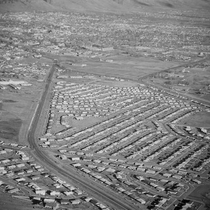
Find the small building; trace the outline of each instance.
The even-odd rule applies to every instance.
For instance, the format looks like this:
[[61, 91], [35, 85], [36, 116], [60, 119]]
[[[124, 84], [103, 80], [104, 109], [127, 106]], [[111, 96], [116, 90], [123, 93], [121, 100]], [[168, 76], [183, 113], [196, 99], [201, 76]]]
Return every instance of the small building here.
[[44, 198], [44, 203], [47, 203], [45, 204], [50, 203], [54, 203], [55, 201], [55, 199], [51, 198]]
[[56, 191], [51, 191], [50, 194], [52, 196], [60, 196], [61, 193]]
[[23, 178], [19, 178], [15, 179], [17, 182], [25, 181], [26, 179], [22, 177]]
[[12, 189], [8, 190], [8, 193], [12, 193], [11, 194], [19, 192], [19, 189], [17, 188]]
[[31, 176], [32, 181], [33, 180], [37, 180], [41, 178], [38, 176]]
[[72, 191], [64, 191], [63, 194], [67, 196], [71, 196], [75, 193]]
[[74, 161], [79, 161], [80, 159], [80, 157], [72, 157], [71, 160]]
[[73, 200], [70, 200], [70, 201], [73, 205], [77, 205], [81, 203], [81, 200], [77, 199]]
[[18, 168], [24, 167], [26, 165], [24, 163], [20, 163], [16, 165]]
[[36, 189], [35, 192], [37, 195], [44, 195], [45, 197], [46, 191], [47, 190], [40, 189]]
[[70, 204], [70, 203], [69, 199], [62, 199], [60, 202], [61, 205], [66, 205]]
[[107, 172], [113, 173], [117, 170], [110, 168], [106, 169]]

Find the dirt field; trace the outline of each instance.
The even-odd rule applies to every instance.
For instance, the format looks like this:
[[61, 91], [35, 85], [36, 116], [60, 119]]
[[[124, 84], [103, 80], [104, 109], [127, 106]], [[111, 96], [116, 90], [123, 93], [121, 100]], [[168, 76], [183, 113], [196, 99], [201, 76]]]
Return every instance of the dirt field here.
[[30, 119], [33, 113], [33, 109], [34, 109], [37, 102], [37, 97], [38, 97], [41, 90], [40, 87], [41, 83], [35, 82], [33, 83], [35, 84], [30, 87], [24, 87], [17, 91], [5, 90], [6, 91], [0, 93], [0, 97], [3, 101], [2, 106], [3, 112], [0, 119], [0, 137], [10, 140], [20, 141], [18, 142], [20, 143], [24, 143], [24, 141], [27, 129], [30, 123]]
[[86, 117], [85, 119], [80, 121], [76, 120], [72, 119], [74, 118], [69, 118], [68, 122], [70, 123], [68, 124], [79, 129], [82, 129], [89, 126], [102, 120], [103, 119], [91, 117]]
[[180, 124], [182, 124], [194, 127], [210, 127], [210, 113], [208, 112], [197, 112], [199, 113], [194, 113], [194, 114], [180, 121]]
[[173, 62], [164, 62], [151, 58], [136, 58], [128, 57], [130, 58], [123, 56], [113, 56], [115, 57], [110, 56], [104, 61], [88, 61], [83, 63], [87, 65], [81, 68], [81, 66], [73, 66], [63, 65], [68, 69], [86, 73], [99, 75], [121, 77], [121, 78], [137, 80], [139, 78], [155, 72], [156, 72], [175, 66], [180, 64]]
[[198, 201], [200, 201], [204, 203], [206, 208], [206, 209], [210, 209], [210, 201], [208, 196], [210, 192], [210, 186], [208, 185], [202, 185], [198, 187], [197, 187], [188, 197], [193, 200], [194, 199]]
[[4, 139], [18, 141], [18, 137], [22, 122], [22, 121], [14, 116], [7, 112], [3, 112], [1, 115], [0, 124], [0, 138], [2, 138]]
[[40, 208], [36, 208], [32, 206], [30, 202], [24, 201], [10, 196], [6, 193], [3, 193], [1, 189], [0, 190], [0, 209], [3, 210], [33, 210], [31, 209], [36, 210], [40, 210]]

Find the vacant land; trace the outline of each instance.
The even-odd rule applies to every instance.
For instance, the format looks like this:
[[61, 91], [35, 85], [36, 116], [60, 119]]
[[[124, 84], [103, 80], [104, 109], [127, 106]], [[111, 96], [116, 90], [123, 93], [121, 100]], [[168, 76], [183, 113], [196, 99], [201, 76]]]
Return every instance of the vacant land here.
[[210, 69], [210, 64], [208, 56], [207, 57], [207, 58], [203, 60], [202, 58], [199, 62], [199, 58], [197, 62], [197, 63], [185, 65], [179, 68], [164, 70], [155, 74], [151, 75], [148, 78], [147, 76], [145, 81], [150, 81], [150, 83], [162, 86], [162, 87], [167, 88], [180, 93], [190, 95], [208, 101], [210, 96], [210, 72], [209, 67]]
[[208, 209], [209, 209], [210, 205], [209, 196], [210, 191], [209, 187], [210, 187], [209, 185], [202, 185], [198, 187], [188, 196], [190, 199], [194, 199], [201, 202], [205, 204], [205, 208]]
[[[39, 95], [31, 95], [28, 91], [28, 87], [24, 90], [22, 90], [18, 93], [12, 90], [13, 91], [7, 90], [5, 90], [4, 93], [0, 93], [0, 97], [5, 100], [3, 100], [2, 107], [3, 111], [2, 111], [0, 123], [1, 127], [0, 131], [1, 135], [1, 137], [7, 139], [11, 141], [12, 140], [18, 141], [22, 143], [24, 143], [25, 135], [25, 133], [30, 123], [30, 119], [32, 115], [35, 108], [35, 103], [38, 99], [35, 98]], [[37, 87], [35, 92], [39, 93], [39, 91]], [[12, 98], [15, 102], [11, 101]]]
[[137, 80], [142, 77], [159, 71], [163, 69], [167, 69], [174, 66], [179, 65], [179, 63], [177, 62], [165, 62], [150, 58], [136, 58], [124, 56], [116, 56], [112, 57], [108, 57], [104, 60], [96, 62], [91, 61], [87, 61], [83, 63], [85, 64], [81, 69], [81, 66], [72, 66], [64, 65], [65, 68], [68, 69], [74, 70], [80, 72], [99, 75], [104, 76], [111, 76], [123, 78], [128, 79]]
[[14, 118], [16, 116], [11, 116], [9, 113], [5, 112], [4, 111], [1, 115], [0, 126], [0, 138], [6, 139], [9, 140], [18, 141], [18, 137], [21, 125], [21, 123], [22, 123], [20, 119]]
[[179, 124], [183, 125], [195, 127], [208, 127], [206, 128], [210, 127], [210, 112], [198, 112], [200, 113], [195, 113], [188, 117], [187, 117], [179, 122], [181, 123]]
[[30, 201], [26, 201], [22, 200], [12, 197], [4, 192], [3, 191], [0, 187], [0, 203], [1, 209], [8, 210], [40, 210], [40, 208], [36, 208], [33, 206], [32, 206]]

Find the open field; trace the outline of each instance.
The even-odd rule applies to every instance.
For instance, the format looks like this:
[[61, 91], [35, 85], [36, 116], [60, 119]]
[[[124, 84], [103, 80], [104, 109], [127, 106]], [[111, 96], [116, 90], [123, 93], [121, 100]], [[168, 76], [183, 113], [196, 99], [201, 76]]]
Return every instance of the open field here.
[[[7, 93], [0, 93], [0, 97], [5, 100], [3, 100], [3, 104], [2, 106], [3, 112], [1, 116], [1, 137], [3, 138], [17, 141], [24, 144], [25, 132], [30, 122], [30, 117], [32, 114], [32, 110], [36, 107], [33, 107], [33, 104], [36, 100], [33, 96], [31, 97], [27, 86], [27, 89], [21, 91], [22, 93], [19, 92], [18, 94], [12, 91], [9, 90], [3, 91]], [[12, 98], [15, 102], [8, 100]], [[38, 89], [36, 89], [37, 93], [39, 94]]]
[[188, 196], [191, 199], [196, 199], [194, 200], [200, 201], [205, 204], [205, 208], [208, 209], [210, 206], [209, 196], [210, 192], [209, 187], [210, 186], [202, 185], [198, 187]]
[[0, 138], [7, 139], [7, 140], [18, 141], [18, 137], [20, 128], [22, 123], [21, 120], [16, 118], [10, 114], [6, 112], [2, 112], [1, 114], [0, 127]]
[[65, 68], [68, 69], [80, 72], [99, 75], [102, 76], [111, 76], [128, 79], [135, 80], [144, 76], [160, 71], [160, 70], [169, 68], [180, 64], [177, 62], [165, 62], [150, 58], [135, 58], [124, 56], [111, 56], [105, 58], [101, 61], [96, 62], [92, 61], [88, 61], [84, 62], [83, 66], [78, 65], [68, 66], [69, 65], [64, 65]]
[[13, 61], [9, 64], [4, 65], [4, 68], [0, 70], [2, 81], [0, 81], [0, 84], [2, 88], [0, 91], [0, 97], [2, 101], [1, 105], [4, 112], [4, 118], [1, 118], [1, 126], [2, 138], [16, 141], [20, 143], [25, 143], [26, 133], [30, 123], [32, 115], [39, 100], [42, 91], [44, 79], [46, 74], [48, 73], [49, 67], [52, 63], [51, 59], [43, 58], [39, 59], [29, 56], [28, 58], [24, 58], [19, 61]]
[[1, 209], [8, 210], [40, 210], [40, 208], [35, 208], [30, 204], [32, 203], [23, 200], [22, 202], [21, 200], [16, 198], [12, 198], [12, 197], [5, 193], [0, 189], [0, 197], [1, 195], [0, 203]]
[[195, 127], [208, 127], [206, 128], [210, 127], [210, 113], [208, 112], [198, 112], [200, 113], [195, 113], [189, 117], [188, 117], [181, 121], [180, 122], [181, 125], [185, 125]]

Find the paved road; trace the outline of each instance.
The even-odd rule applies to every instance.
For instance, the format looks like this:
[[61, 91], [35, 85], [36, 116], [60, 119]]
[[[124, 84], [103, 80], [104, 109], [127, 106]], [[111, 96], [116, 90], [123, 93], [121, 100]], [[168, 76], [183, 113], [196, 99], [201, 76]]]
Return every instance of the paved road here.
[[45, 154], [39, 147], [36, 142], [35, 134], [36, 130], [38, 124], [41, 119], [40, 117], [44, 110], [43, 110], [50, 87], [53, 76], [56, 68], [56, 64], [53, 64], [52, 68], [49, 74], [46, 83], [47, 81], [42, 97], [40, 101], [34, 117], [29, 131], [28, 132], [28, 141], [30, 145], [30, 148], [34, 151], [30, 152], [45, 165], [46, 165], [50, 168], [48, 169], [53, 169], [59, 173], [60, 174], [73, 181], [83, 187], [86, 192], [93, 195], [93, 196], [97, 198], [98, 197], [101, 201], [109, 204], [116, 209], [121, 210], [140, 210], [139, 207], [132, 205], [127, 204], [127, 203], [122, 200], [120, 200], [120, 196], [114, 193], [110, 190], [106, 190], [106, 192], [101, 188], [100, 188], [98, 184], [93, 185], [89, 183], [82, 177], [74, 171], [73, 172], [64, 170], [62, 167], [60, 167]]

